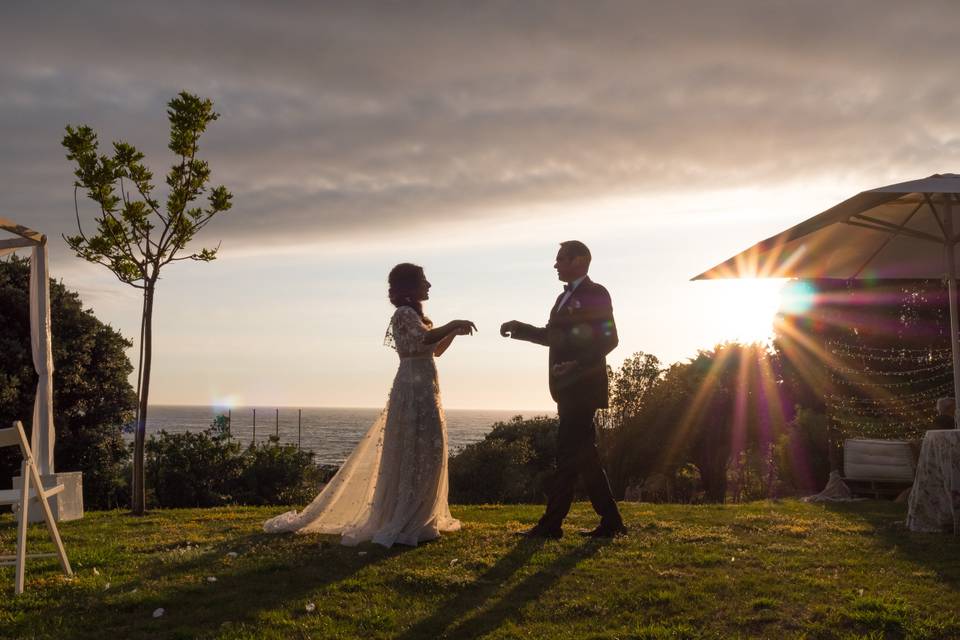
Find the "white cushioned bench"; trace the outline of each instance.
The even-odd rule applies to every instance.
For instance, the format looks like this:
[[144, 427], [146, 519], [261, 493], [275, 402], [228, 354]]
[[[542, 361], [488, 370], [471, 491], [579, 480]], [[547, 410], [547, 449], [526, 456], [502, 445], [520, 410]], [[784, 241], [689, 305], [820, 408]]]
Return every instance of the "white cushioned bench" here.
[[904, 487], [912, 484], [916, 471], [915, 454], [909, 442], [900, 440], [887, 440], [854, 438], [845, 440], [843, 454], [844, 482], [865, 483], [870, 486], [870, 491], [876, 498], [882, 493], [898, 493], [897, 487]]

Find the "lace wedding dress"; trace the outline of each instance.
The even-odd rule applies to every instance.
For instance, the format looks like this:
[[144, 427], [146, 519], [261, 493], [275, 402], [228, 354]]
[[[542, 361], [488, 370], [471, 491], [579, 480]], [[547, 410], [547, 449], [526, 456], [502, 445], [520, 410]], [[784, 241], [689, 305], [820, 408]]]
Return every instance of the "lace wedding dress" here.
[[433, 345], [423, 345], [423, 338], [429, 328], [414, 309], [404, 306], [397, 308], [391, 320], [388, 338], [400, 356], [400, 364], [391, 389], [387, 406], [336, 474], [315, 499], [302, 512], [289, 511], [264, 523], [265, 532], [329, 533], [341, 535], [342, 544], [353, 545], [369, 541], [389, 547], [396, 543], [410, 545], [438, 537], [440, 533], [459, 530], [460, 522], [451, 516], [448, 505], [447, 440], [445, 418], [441, 407], [436, 367], [433, 358]]

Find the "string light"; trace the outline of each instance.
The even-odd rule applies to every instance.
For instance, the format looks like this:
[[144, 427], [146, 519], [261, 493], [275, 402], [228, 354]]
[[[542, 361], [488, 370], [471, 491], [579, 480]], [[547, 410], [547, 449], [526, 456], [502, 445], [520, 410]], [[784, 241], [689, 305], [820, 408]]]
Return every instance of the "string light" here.
[[952, 385], [948, 383], [943, 383], [934, 388], [918, 392], [907, 394], [900, 394], [895, 397], [885, 398], [867, 398], [855, 396], [849, 397], [834, 395], [832, 397], [838, 399], [844, 399], [851, 403], [875, 405], [907, 404], [914, 403], [922, 398], [926, 398], [937, 392], [945, 392], [949, 391]]
[[835, 340], [830, 340], [825, 345], [833, 351], [840, 350], [844, 350], [852, 352], [893, 353], [897, 353], [904, 354], [908, 353], [925, 354], [929, 353], [934, 354], [940, 354], [948, 358], [951, 352], [951, 348], [941, 348], [919, 347], [914, 348], [906, 347], [872, 347], [861, 345], [855, 345]]
[[848, 374], [865, 374], [878, 375], [901, 376], [914, 375], [933, 371], [948, 370], [952, 365], [949, 363], [909, 370], [888, 371], [866, 368], [855, 368], [833, 367], [834, 372]]
[[834, 340], [825, 344], [834, 357], [829, 367], [835, 393], [828, 393], [824, 398], [830, 419], [844, 437], [905, 438], [920, 437], [932, 422], [936, 400], [953, 392], [951, 350], [946, 348], [874, 347], [856, 345]]
[[907, 362], [912, 360], [918, 363], [949, 360], [951, 353], [950, 348], [944, 348], [868, 347], [843, 343], [836, 341], [830, 341], [826, 345], [834, 354], [862, 360], [868, 360], [894, 362]]

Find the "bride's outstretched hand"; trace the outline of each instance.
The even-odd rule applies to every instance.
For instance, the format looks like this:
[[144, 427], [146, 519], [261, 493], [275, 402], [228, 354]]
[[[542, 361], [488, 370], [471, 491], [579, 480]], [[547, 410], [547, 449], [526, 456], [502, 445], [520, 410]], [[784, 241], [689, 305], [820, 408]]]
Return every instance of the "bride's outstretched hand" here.
[[450, 325], [453, 335], [460, 336], [469, 336], [473, 335], [473, 332], [477, 330], [477, 325], [473, 324], [470, 320], [451, 320]]
[[474, 331], [477, 331], [477, 327], [472, 321], [466, 320], [457, 320], [453, 322], [455, 323], [454, 332], [457, 335], [472, 335]]

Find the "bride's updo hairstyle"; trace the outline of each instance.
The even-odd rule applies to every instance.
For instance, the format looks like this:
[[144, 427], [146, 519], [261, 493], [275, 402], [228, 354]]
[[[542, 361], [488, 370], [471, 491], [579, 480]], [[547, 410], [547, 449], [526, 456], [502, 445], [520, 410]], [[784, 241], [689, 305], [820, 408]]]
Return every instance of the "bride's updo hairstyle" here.
[[395, 307], [408, 306], [412, 308], [423, 318], [422, 304], [417, 295], [421, 283], [425, 278], [422, 267], [411, 263], [401, 263], [392, 268], [388, 276], [388, 296], [390, 301]]

